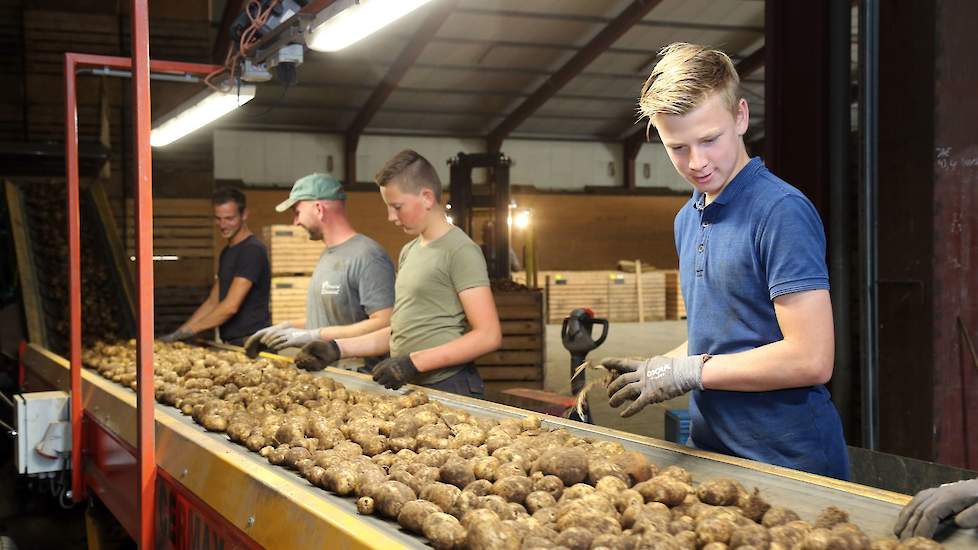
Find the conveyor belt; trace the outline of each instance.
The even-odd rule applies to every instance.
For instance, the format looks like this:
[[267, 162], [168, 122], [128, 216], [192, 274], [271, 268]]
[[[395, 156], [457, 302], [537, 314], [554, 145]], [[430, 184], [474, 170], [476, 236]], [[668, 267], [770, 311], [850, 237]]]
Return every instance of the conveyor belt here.
[[[169, 406], [156, 405], [158, 459], [160, 467], [261, 545], [280, 547], [319, 547], [324, 540], [342, 541], [352, 547], [404, 546], [419, 547], [424, 540], [405, 533], [395, 523], [356, 514], [353, 499], [340, 498], [309, 485], [304, 479], [285, 469], [269, 465], [264, 459], [231, 442], [222, 434], [209, 433]], [[849, 511], [852, 520], [871, 536], [886, 536], [907, 496], [801, 472], [697, 450], [649, 438], [547, 416], [544, 424], [562, 428], [588, 438], [618, 441], [628, 449], [640, 451], [661, 467], [674, 464], [685, 467], [698, 481], [721, 476], [736, 479], [749, 488], [757, 485], [767, 501], [794, 509], [805, 519], [812, 520], [825, 506], [834, 505]], [[130, 444], [135, 442], [135, 393], [86, 370], [82, 375], [85, 412]], [[67, 387], [67, 361], [37, 346], [29, 346], [23, 361], [34, 374], [55, 387]], [[430, 398], [478, 415], [499, 418], [525, 416], [527, 411], [428, 389]], [[354, 390], [381, 391], [367, 376], [329, 368], [325, 373]], [[973, 530], [955, 532], [943, 542], [948, 549], [978, 548], [978, 534]], [[254, 525], [248, 526], [248, 517], [255, 517]]]

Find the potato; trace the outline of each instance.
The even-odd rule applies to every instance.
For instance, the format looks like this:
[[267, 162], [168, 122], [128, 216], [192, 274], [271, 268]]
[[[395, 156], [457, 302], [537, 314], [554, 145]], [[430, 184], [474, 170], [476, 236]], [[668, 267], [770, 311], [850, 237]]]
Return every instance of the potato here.
[[428, 515], [424, 520], [422, 524], [422, 532], [436, 550], [450, 550], [455, 548], [459, 548], [464, 544], [467, 532], [455, 517], [441, 512], [436, 512]]
[[770, 528], [777, 526], [786, 524], [800, 519], [798, 515], [793, 511], [779, 506], [772, 506], [764, 514], [761, 522], [763, 526]]
[[568, 487], [581, 482], [587, 478], [588, 472], [588, 457], [584, 450], [577, 448], [552, 448], [542, 453], [533, 466], [533, 470], [541, 471], [546, 475], [555, 475]]
[[499, 459], [491, 456], [474, 458], [471, 463], [473, 469], [473, 473], [476, 478], [485, 480], [494, 481], [496, 480], [495, 472], [501, 463]]
[[554, 542], [558, 545], [563, 546], [571, 550], [589, 550], [594, 534], [586, 528], [580, 527], [570, 527], [560, 532]]
[[563, 494], [564, 488], [564, 484], [559, 477], [552, 475], [545, 475], [534, 482], [534, 491], [540, 491], [540, 490], [548, 492], [553, 496], [555, 500], [559, 500]]
[[743, 512], [746, 517], [758, 523], [762, 522], [764, 516], [771, 506], [770, 504], [763, 500], [760, 496], [759, 490], [756, 487], [752, 493], [743, 492], [738, 495], [737, 505]]
[[376, 508], [384, 517], [394, 518], [398, 517], [401, 507], [407, 502], [416, 499], [416, 495], [412, 489], [406, 485], [397, 481], [390, 481], [382, 482], [376, 489], [372, 491], [372, 495], [376, 502]]
[[627, 483], [619, 477], [610, 475], [600, 478], [595, 484], [596, 491], [601, 492], [613, 497], [629, 489]]
[[538, 510], [556, 505], [556, 501], [551, 493], [544, 491], [532, 491], [525, 497], [525, 505], [530, 514], [535, 514]]
[[730, 538], [729, 546], [735, 549], [742, 546], [752, 546], [759, 549], [766, 549], [770, 542], [770, 536], [767, 529], [760, 525], [752, 524], [739, 527], [735, 529]]
[[423, 533], [423, 523], [427, 516], [441, 511], [438, 506], [431, 502], [424, 500], [417, 499], [411, 500], [403, 504], [396, 519], [401, 526], [409, 531], [419, 534]]
[[368, 496], [363, 496], [358, 498], [356, 502], [357, 509], [360, 514], [369, 515], [373, 514], [375, 510], [375, 503], [374, 499]]
[[611, 498], [618, 512], [622, 513], [630, 506], [634, 504], [640, 505], [644, 503], [644, 499], [640, 493], [632, 489], [625, 489], [614, 494]]
[[804, 538], [795, 548], [799, 550], [849, 550], [845, 539], [832, 533], [829, 529], [823, 528], [815, 528], [806, 534]]
[[448, 513], [454, 509], [454, 504], [461, 491], [458, 487], [444, 483], [434, 482], [426, 485], [422, 488], [418, 496], [420, 498], [434, 503], [444, 512]]
[[732, 536], [736, 526], [732, 521], [724, 518], [711, 517], [698, 522], [695, 527], [695, 531], [698, 544], [705, 545], [712, 543], [728, 543]]
[[526, 472], [520, 463], [513, 462], [499, 464], [495, 471], [495, 479], [497, 480], [507, 477], [513, 476], [526, 477]]
[[484, 497], [480, 497], [479, 506], [492, 511], [502, 520], [510, 520], [515, 518], [515, 514], [513, 510], [509, 505], [508, 501], [497, 495], [488, 495]]
[[718, 542], [714, 542], [706, 545], [702, 547], [702, 550], [728, 550], [728, 546], [726, 544]]
[[900, 541], [893, 537], [886, 537], [873, 540], [871, 544], [871, 550], [894, 550], [899, 547]]
[[493, 484], [487, 480], [481, 479], [474, 481], [466, 486], [463, 490], [465, 492], [470, 492], [478, 496], [485, 496], [491, 493]]
[[510, 502], [519, 503], [523, 503], [527, 497], [533, 490], [533, 483], [529, 478], [522, 476], [508, 476], [495, 482], [492, 487], [492, 493], [496, 495], [500, 496]]
[[674, 535], [674, 538], [677, 544], [681, 548], [691, 550], [695, 550], [698, 548], [697, 543], [697, 535], [691, 531], [682, 531]]
[[746, 490], [737, 482], [733, 480], [725, 478], [718, 478], [703, 482], [696, 488], [696, 495], [701, 502], [716, 506], [728, 506], [737, 504], [740, 494]]
[[660, 502], [668, 506], [677, 506], [683, 503], [686, 496], [692, 492], [692, 489], [685, 483], [675, 478], [661, 475], [637, 484], [632, 488], [637, 491], [642, 495], [646, 502]]
[[521, 545], [521, 539], [517, 531], [512, 527], [500, 521], [485, 520], [481, 521], [475, 521], [469, 524], [465, 541], [466, 547], [470, 550], [519, 550]]
[[328, 490], [336, 493], [341, 496], [351, 495], [355, 490], [358, 477], [358, 472], [350, 465], [346, 463], [340, 464], [336, 464], [326, 469], [322, 479], [323, 486]]
[[439, 477], [441, 481], [455, 486], [462, 489], [477, 479], [473, 470], [473, 466], [469, 461], [455, 457], [447, 460], [440, 468], [439, 473]]
[[692, 482], [692, 477], [686, 469], [676, 465], [670, 465], [655, 475], [671, 477], [688, 484]]
[[840, 537], [845, 541], [848, 550], [870, 550], [871, 543], [869, 537], [864, 534], [858, 526], [852, 523], [840, 523], [833, 526], [832, 531], [833, 535]]
[[671, 534], [676, 535], [681, 532], [686, 531], [695, 532], [696, 527], [697, 527], [692, 518], [688, 516], [682, 516], [669, 523], [669, 531]]
[[788, 523], [771, 527], [769, 531], [772, 543], [776, 543], [790, 549], [801, 543], [805, 538], [810, 529], [801, 529]]
[[843, 523], [848, 522], [849, 518], [848, 513], [834, 506], [829, 506], [821, 511], [815, 522], [814, 526], [817, 528], [824, 528], [828, 529], [839, 523]]

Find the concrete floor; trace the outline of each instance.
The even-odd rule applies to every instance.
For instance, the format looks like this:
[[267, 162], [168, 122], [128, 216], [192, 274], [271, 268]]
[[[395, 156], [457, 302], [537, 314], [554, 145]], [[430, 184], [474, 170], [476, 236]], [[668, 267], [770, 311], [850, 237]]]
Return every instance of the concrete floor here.
[[[637, 323], [612, 323], [609, 328], [608, 339], [588, 356], [592, 361], [611, 356], [633, 356], [644, 357], [666, 353], [682, 343], [688, 338], [686, 320]], [[685, 396], [649, 407], [629, 418], [621, 418], [618, 413], [625, 408], [613, 409], [607, 405], [607, 394], [598, 386], [588, 393], [588, 402], [594, 423], [601, 426], [656, 438], [664, 438], [664, 416], [667, 408], [687, 408], [688, 400]], [[560, 334], [561, 325], [546, 325], [546, 363], [544, 377], [545, 390], [563, 394], [570, 394], [570, 356], [561, 343]], [[594, 377], [601, 378], [602, 371], [588, 371], [588, 382]]]

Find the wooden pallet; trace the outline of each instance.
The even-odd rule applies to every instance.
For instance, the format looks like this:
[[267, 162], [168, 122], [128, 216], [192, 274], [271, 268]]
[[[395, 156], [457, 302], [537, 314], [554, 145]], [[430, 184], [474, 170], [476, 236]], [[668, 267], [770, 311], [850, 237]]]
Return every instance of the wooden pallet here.
[[483, 356], [475, 361], [481, 376], [487, 384], [502, 385], [506, 387], [542, 387], [545, 352], [545, 339], [543, 317], [543, 294], [539, 291], [494, 291], [494, 296], [503, 334], [503, 343], [499, 350]]
[[270, 304], [272, 323], [276, 324], [284, 321], [306, 318], [306, 307], [307, 291], [312, 276], [276, 276], [271, 278]]
[[325, 247], [324, 242], [317, 240], [310, 240], [308, 232], [301, 227], [286, 225], [271, 225], [263, 228], [262, 237], [268, 249], [272, 275], [305, 274], [311, 274], [315, 268]]
[[159, 334], [171, 332], [179, 328], [182, 323], [186, 321], [207, 298], [211, 287], [201, 286], [173, 286], [171, 287], [154, 287], [155, 332]]

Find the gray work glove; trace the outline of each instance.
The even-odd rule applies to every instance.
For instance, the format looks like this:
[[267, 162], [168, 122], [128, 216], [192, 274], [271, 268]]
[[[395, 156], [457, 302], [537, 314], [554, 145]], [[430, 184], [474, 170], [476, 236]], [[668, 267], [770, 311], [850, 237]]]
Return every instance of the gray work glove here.
[[268, 348], [263, 339], [270, 334], [277, 333], [280, 331], [291, 328], [291, 321], [286, 321], [258, 330], [246, 340], [244, 346], [246, 355], [250, 358], [255, 358], [262, 351]]
[[185, 328], [181, 327], [175, 331], [163, 336], [158, 339], [161, 341], [167, 343], [171, 343], [188, 340], [194, 337], [195, 333]]
[[635, 401], [619, 414], [623, 417], [631, 416], [650, 404], [657, 403], [680, 396], [696, 388], [702, 389], [701, 374], [705, 355], [698, 355], [679, 358], [673, 358], [658, 356], [646, 359], [606, 358], [601, 361], [601, 365], [620, 374], [608, 387], [609, 405], [616, 408], [628, 399]]
[[262, 342], [266, 344], [269, 349], [276, 352], [286, 348], [295, 347], [302, 347], [312, 342], [321, 340], [319, 328], [311, 329], [287, 328], [263, 339]]
[[341, 350], [336, 342], [332, 340], [326, 341], [318, 340], [305, 345], [295, 357], [295, 365], [301, 369], [309, 371], [318, 371], [334, 363], [342, 358]]
[[947, 484], [919, 492], [901, 512], [894, 527], [894, 532], [902, 539], [914, 536], [932, 537], [941, 521], [952, 516], [956, 525], [961, 528], [978, 528], [978, 479]]

